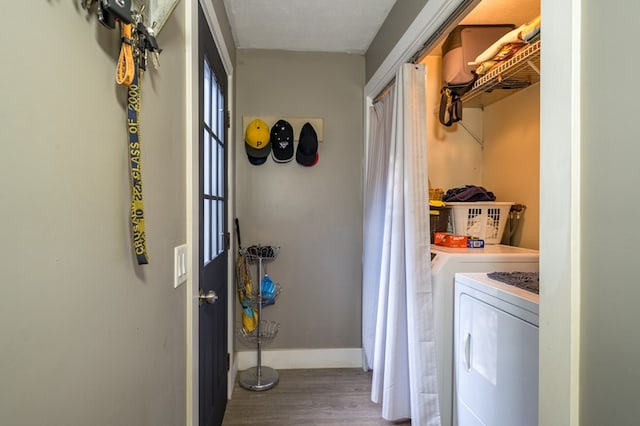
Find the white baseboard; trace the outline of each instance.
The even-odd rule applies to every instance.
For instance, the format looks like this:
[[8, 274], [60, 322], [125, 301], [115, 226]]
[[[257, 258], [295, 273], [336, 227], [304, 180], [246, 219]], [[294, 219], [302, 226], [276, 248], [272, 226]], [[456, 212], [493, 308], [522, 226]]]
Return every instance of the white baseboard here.
[[230, 400], [232, 396], [237, 375], [238, 369], [238, 360], [237, 356], [231, 356], [231, 364], [228, 373], [227, 383], [228, 387], [228, 399]]
[[[328, 349], [303, 349], [263, 350], [261, 354], [261, 364], [267, 366], [277, 369], [302, 369], [325, 368], [363, 368], [363, 356], [361, 348], [330, 348]], [[243, 370], [255, 366], [257, 362], [257, 355], [255, 350], [250, 351], [236, 352], [237, 365], [239, 370]]]

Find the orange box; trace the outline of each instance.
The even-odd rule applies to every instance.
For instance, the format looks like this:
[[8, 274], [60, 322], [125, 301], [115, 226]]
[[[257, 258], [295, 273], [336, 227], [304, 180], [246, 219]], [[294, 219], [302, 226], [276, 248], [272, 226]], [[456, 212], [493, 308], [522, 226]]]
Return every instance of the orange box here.
[[444, 232], [436, 232], [434, 235], [434, 244], [454, 248], [467, 248], [468, 240], [467, 236], [461, 235], [448, 234]]

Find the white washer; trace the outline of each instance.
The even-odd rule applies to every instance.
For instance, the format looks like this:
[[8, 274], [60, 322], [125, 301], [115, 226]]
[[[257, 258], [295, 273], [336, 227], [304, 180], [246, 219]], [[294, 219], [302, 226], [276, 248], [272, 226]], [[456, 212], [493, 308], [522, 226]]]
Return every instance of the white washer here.
[[454, 348], [454, 274], [460, 272], [510, 272], [514, 271], [531, 272], [538, 272], [539, 251], [503, 245], [487, 245], [482, 249], [449, 248], [435, 245], [431, 245], [432, 258], [431, 265], [433, 289], [433, 307], [437, 370], [438, 390], [440, 405], [441, 421], [443, 426], [449, 426], [456, 425], [454, 413], [454, 372], [453, 368]]
[[455, 295], [455, 339], [456, 413], [459, 426], [478, 426], [482, 425], [503, 426], [538, 426], [538, 340], [539, 298], [537, 294], [488, 278], [486, 273], [456, 274]]

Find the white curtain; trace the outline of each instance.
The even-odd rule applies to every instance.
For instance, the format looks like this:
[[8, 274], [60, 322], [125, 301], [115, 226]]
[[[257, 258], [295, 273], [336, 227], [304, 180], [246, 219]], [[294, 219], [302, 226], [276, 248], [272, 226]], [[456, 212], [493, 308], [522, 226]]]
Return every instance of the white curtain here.
[[[378, 179], [370, 178], [370, 174], [379, 172], [387, 175], [379, 178], [386, 180], [385, 194], [379, 196], [384, 202], [384, 215], [380, 220], [377, 208], [372, 206], [373, 200], [367, 198], [365, 214], [365, 232], [372, 232], [371, 241], [365, 240], [364, 276], [363, 293], [367, 296], [377, 292], [377, 300], [373, 301], [363, 297], [363, 332], [371, 330], [372, 324], [365, 324], [371, 316], [370, 309], [375, 309], [375, 334], [373, 355], [367, 354], [367, 362], [373, 361], [372, 401], [382, 403], [382, 416], [389, 421], [411, 418], [413, 426], [431, 426], [440, 425], [436, 372], [431, 283], [426, 133], [425, 82], [426, 72], [424, 65], [404, 64], [397, 73], [393, 101], [391, 126], [388, 138], [387, 165], [367, 171], [367, 185], [371, 182], [379, 183]], [[383, 236], [380, 242], [378, 263], [376, 264], [375, 233], [381, 231]], [[377, 150], [372, 146], [369, 151], [372, 156]], [[377, 136], [371, 136], [371, 143], [375, 143]], [[367, 186], [366, 194], [374, 190]]]
[[388, 178], [389, 158], [395, 87], [393, 86], [384, 98], [370, 108], [370, 120], [369, 133], [370, 139], [366, 165], [366, 175], [364, 201], [365, 207], [363, 241], [363, 281], [362, 338], [365, 362], [367, 369], [373, 368], [374, 345], [375, 340], [379, 282], [386, 200], [386, 191]]

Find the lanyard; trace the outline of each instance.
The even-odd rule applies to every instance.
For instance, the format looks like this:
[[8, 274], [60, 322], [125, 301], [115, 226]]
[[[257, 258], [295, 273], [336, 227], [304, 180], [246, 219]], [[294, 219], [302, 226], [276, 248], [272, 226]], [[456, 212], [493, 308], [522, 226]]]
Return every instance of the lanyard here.
[[139, 82], [139, 71], [137, 64], [134, 69], [134, 76], [132, 82], [128, 87], [127, 108], [127, 126], [129, 138], [129, 155], [131, 186], [131, 221], [134, 251], [139, 265], [148, 264], [149, 260], [146, 248], [146, 241], [144, 211], [144, 205], [142, 185], [141, 158], [141, 144], [139, 116], [141, 101], [141, 96]]
[[116, 83], [126, 86], [131, 85], [133, 80], [135, 67], [134, 66], [133, 42], [132, 33], [132, 25], [121, 23], [121, 39], [122, 43], [116, 71]]

